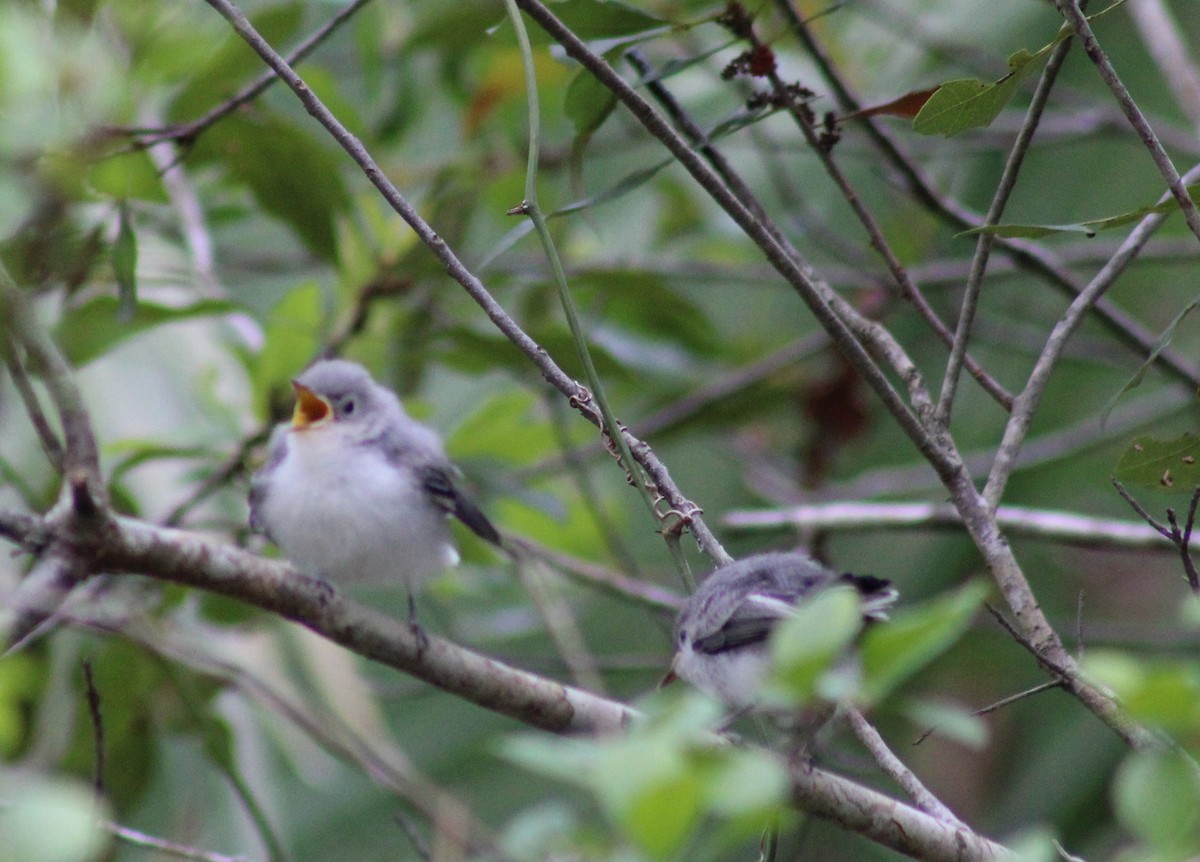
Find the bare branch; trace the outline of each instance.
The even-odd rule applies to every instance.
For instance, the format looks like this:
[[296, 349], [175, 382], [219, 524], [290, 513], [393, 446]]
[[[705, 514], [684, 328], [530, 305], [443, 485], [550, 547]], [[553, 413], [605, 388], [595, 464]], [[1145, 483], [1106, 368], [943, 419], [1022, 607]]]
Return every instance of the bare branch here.
[[63, 446], [45, 414], [20, 358], [9, 339], [3, 338], [3, 346], [5, 364], [39, 440], [42, 448], [54, 469], [61, 474], [63, 470], [64, 453]]
[[120, 840], [133, 846], [149, 849], [168, 855], [194, 862], [251, 862], [250, 858], [242, 855], [226, 855], [171, 841], [110, 821], [102, 821], [100, 825]]
[[[1061, 359], [1067, 342], [1097, 301], [1112, 285], [1120, 274], [1166, 217], [1165, 213], [1154, 213], [1143, 218], [1128, 235], [1118, 251], [1101, 269], [1065, 311], [1053, 329], [1020, 395], [1007, 425], [984, 491], [984, 497], [992, 508], [998, 505], [1015, 465], [1017, 457], [1051, 374]], [[1188, 182], [1200, 178], [1200, 164], [1190, 170], [1186, 176]]]
[[[1016, 182], [1059, 71], [1071, 47], [1071, 40], [1067, 39], [1056, 46], [1042, 71], [1037, 88], [1025, 114], [1025, 119], [1011, 148], [1003, 172], [983, 221], [986, 226], [999, 223]], [[973, 329], [978, 300], [995, 235], [985, 232], [978, 238], [963, 296], [953, 345], [944, 377], [936, 414], [938, 421], [948, 428], [961, 369], [967, 354], [967, 347]], [[1011, 398], [1007, 409], [1012, 410]]]
[[[934, 527], [962, 527], [962, 516], [953, 505], [930, 503], [877, 503], [849, 501], [801, 505], [779, 509], [729, 511], [721, 522], [730, 527], [751, 530], [774, 530], [785, 528], [849, 531]], [[996, 510], [996, 522], [1008, 535], [1042, 538], [1067, 544], [1077, 544], [1095, 548], [1106, 547], [1134, 550], [1169, 550], [1170, 546], [1163, 542], [1163, 535], [1170, 539], [1169, 533], [1152, 526], [1131, 521], [1096, 517], [1070, 512], [1005, 505]]]
[[1079, 36], [1083, 49], [1097, 67], [1101, 77], [1109, 88], [1125, 116], [1148, 150], [1156, 166], [1166, 181], [1171, 195], [1179, 205], [1189, 229], [1200, 240], [1200, 213], [1185, 187], [1185, 183], [1144, 115], [1124, 85], [1107, 55], [1101, 48], [1089, 23], [1080, 6], [1080, 0], [1055, 0], [1055, 4], [1063, 16]]
[[[796, 290], [821, 325], [872, 388], [904, 432], [944, 479], [960, 469], [956, 457], [926, 432], [921, 416], [909, 409], [873, 360], [868, 344], [890, 360], [903, 351], [882, 328], [876, 330], [824, 283], [794, 249], [781, 244], [778, 231], [758, 220], [751, 211], [657, 111], [606, 62], [557, 18], [540, 0], [517, 0], [517, 5], [616, 96], [655, 138], [662, 142], [683, 167], [757, 245], [779, 274]], [[907, 363], [899, 372], [912, 393], [921, 384], [914, 365]], [[878, 334], [886, 336], [888, 344], [861, 342]]]
[[834, 821], [900, 853], [929, 862], [967, 862], [971, 860], [1015, 860], [1017, 855], [966, 828], [948, 823], [870, 790], [865, 789], [831, 773], [820, 771], [807, 762], [795, 762], [789, 770], [792, 786], [792, 801], [802, 809]]
[[[916, 199], [938, 217], [961, 229], [972, 228], [982, 224], [984, 217], [938, 191], [918, 160], [911, 156], [888, 129], [873, 117], [863, 116], [858, 120], [883, 155], [896, 169]], [[1041, 276], [1054, 285], [1076, 297], [1086, 288], [1052, 251], [1029, 240], [999, 237], [994, 243], [1021, 266]], [[775, 5], [792, 30], [813, 56], [839, 102], [848, 112], [862, 109], [862, 103], [827, 55], [809, 27], [797, 13], [789, 0], [775, 0]], [[1100, 320], [1117, 339], [1144, 357], [1155, 351], [1157, 337], [1121, 309], [1101, 298], [1095, 302], [1093, 310]], [[1176, 351], [1168, 349], [1158, 353], [1156, 362], [1174, 378], [1194, 390], [1200, 387], [1200, 372]]]
[[1195, 130], [1200, 133], [1200, 73], [1191, 57], [1177, 21], [1162, 0], [1140, 0], [1125, 7], [1140, 34], [1144, 45], [1158, 67], [1163, 81], [1172, 92], [1176, 102]]
[[217, 544], [186, 532], [157, 527], [124, 517], [96, 551], [96, 568], [149, 575], [234, 597], [302, 624], [321, 635], [365, 657], [400, 670], [479, 705], [543, 729], [558, 732], [602, 732], [619, 730], [629, 718], [628, 709], [620, 705], [514, 668], [429, 634], [427, 646], [408, 628], [388, 616], [351, 601], [285, 563], [262, 559], [238, 548]]
[[[216, 106], [200, 117], [185, 124], [159, 129], [128, 129], [123, 131], [139, 137], [142, 146], [150, 147], [169, 141], [177, 141], [189, 147], [205, 131], [217, 122], [253, 100], [279, 79], [273, 72], [265, 72], [233, 96]], [[352, 0], [297, 46], [286, 58], [288, 65], [295, 65], [306, 57], [340, 26], [371, 0]]]
[[[306, 109], [335, 139], [359, 166], [388, 203], [402, 218], [504, 335], [534, 363], [545, 379], [569, 399], [574, 407], [597, 428], [602, 428], [602, 418], [586, 394], [586, 390], [564, 372], [543, 348], [526, 333], [495, 300], [476, 276], [468, 270], [454, 252], [395, 187], [358, 139], [345, 128], [282, 57], [258, 34], [240, 10], [227, 0], [207, 0], [297, 95]], [[702, 551], [717, 563], [727, 562], [730, 558], [704, 523], [698, 507], [684, 496], [670, 478], [666, 468], [645, 443], [626, 433], [626, 441], [634, 457], [664, 496], [671, 509], [689, 514], [688, 526]]]
[[1145, 520], [1149, 527], [1173, 544], [1179, 551], [1186, 578], [1193, 592], [1200, 595], [1200, 576], [1191, 555], [1192, 534], [1195, 523], [1197, 508], [1200, 503], [1200, 487], [1196, 488], [1191, 497], [1184, 527], [1180, 528], [1174, 508], [1168, 507], [1166, 511], [1169, 527], [1165, 526], [1153, 518], [1143, 506], [1132, 496], [1121, 482], [1114, 480], [1113, 484], [1123, 499]]
[[857, 708], [850, 708], [845, 713], [846, 720], [857, 738], [867, 749], [882, 771], [895, 781], [922, 811], [954, 827], [964, 827], [963, 823], [935, 796], [931, 793], [917, 777], [889, 748], [876, 729]]

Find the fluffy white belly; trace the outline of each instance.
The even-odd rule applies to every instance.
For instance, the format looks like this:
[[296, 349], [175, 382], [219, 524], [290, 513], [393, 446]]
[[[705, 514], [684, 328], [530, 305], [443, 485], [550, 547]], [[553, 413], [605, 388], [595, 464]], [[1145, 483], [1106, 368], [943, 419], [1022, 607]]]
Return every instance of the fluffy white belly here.
[[295, 432], [290, 438], [286, 456], [276, 469], [264, 508], [265, 520], [272, 536], [288, 558], [304, 571], [341, 583], [377, 583], [400, 579], [411, 587], [459, 562], [444, 514], [434, 506], [413, 477], [397, 472], [380, 453], [360, 447], [331, 452], [319, 437]]
[[770, 664], [769, 654], [764, 646], [742, 648], [715, 654], [696, 654], [688, 643], [682, 648], [675, 662], [676, 673], [703, 691], [730, 706], [743, 707], [754, 703], [760, 691]]

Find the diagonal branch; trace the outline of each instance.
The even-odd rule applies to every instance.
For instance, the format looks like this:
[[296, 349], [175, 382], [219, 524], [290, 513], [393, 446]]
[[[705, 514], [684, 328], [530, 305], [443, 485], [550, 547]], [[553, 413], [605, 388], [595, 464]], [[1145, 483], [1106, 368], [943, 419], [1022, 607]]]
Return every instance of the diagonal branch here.
[[[543, 348], [522, 329], [491, 295], [481, 281], [462, 262], [449, 246], [396, 188], [359, 140], [345, 128], [283, 58], [262, 38], [239, 9], [227, 0], [205, 0], [229, 21], [235, 30], [295, 93], [309, 113], [325, 128], [356, 163], [389, 204], [444, 266], [448, 274], [461, 285], [502, 333], [535, 364], [544, 378], [569, 399], [574, 407], [597, 428], [603, 428], [603, 420], [586, 390], [564, 372]], [[729, 561], [729, 557], [703, 521], [700, 508], [683, 496], [670, 477], [666, 468], [646, 443], [623, 431], [631, 454], [647, 473], [673, 510], [682, 514], [702, 551], [718, 564]]]
[[1189, 229], [1200, 240], [1200, 212], [1191, 197], [1182, 178], [1143, 113], [1128, 91], [1107, 55], [1100, 46], [1088, 20], [1080, 6], [1080, 0], [1055, 0], [1055, 4], [1070, 26], [1074, 28], [1079, 37], [1084, 51], [1096, 66], [1102, 79], [1109, 88], [1128, 121], [1149, 152], [1156, 166], [1167, 183], [1171, 195], [1179, 205]]
[[[984, 216], [940, 193], [917, 159], [905, 151], [894, 135], [873, 117], [863, 115], [859, 121], [884, 157], [893, 165], [917, 201], [942, 220], [960, 229], [974, 228], [983, 222]], [[1105, 327], [1121, 342], [1143, 357], [1155, 354], [1157, 362], [1171, 377], [1192, 389], [1200, 388], [1200, 372], [1177, 351], [1169, 349], [1156, 352], [1157, 337], [1120, 308], [1101, 297], [1094, 305], [1093, 311]], [[1042, 245], [1023, 239], [998, 237], [994, 244], [1021, 267], [1040, 276], [1053, 285], [1076, 296], [1086, 288], [1057, 255]], [[797, 14], [790, 0], [775, 0], [775, 4], [793, 32], [811, 54], [841, 105], [848, 111], [857, 111], [863, 107], [861, 100], [842, 76], [805, 21]]]
[[[620, 733], [637, 715], [629, 706], [510, 666], [430, 634], [423, 644], [405, 624], [344, 597], [283, 562], [264, 559], [237, 548], [215, 542], [192, 533], [160, 527], [133, 518], [115, 518], [108, 529], [79, 532], [74, 538], [78, 564], [86, 564], [89, 573], [101, 571], [141, 574], [228, 596], [291, 620], [368, 659], [395, 668], [485, 708], [548, 732], [593, 734]], [[924, 859], [989, 860], [1010, 858], [1009, 851], [963, 826], [946, 823], [917, 809], [805, 763], [790, 770], [792, 803], [891, 848]]]
[[927, 433], [923, 417], [905, 404], [872, 357], [872, 350], [890, 362], [901, 362], [898, 371], [912, 394], [927, 398], [916, 368], [885, 330], [863, 319], [825, 284], [796, 251], [780, 241], [779, 232], [756, 218], [752, 210], [731, 191], [712, 168], [660, 114], [604, 60], [538, 0], [517, 0], [518, 5], [575, 59], [616, 96], [645, 128], [660, 141], [713, 199], [756, 244], [779, 274], [796, 290], [820, 324], [873, 389], [905, 433], [945, 481], [962, 468], [958, 458], [939, 440]]

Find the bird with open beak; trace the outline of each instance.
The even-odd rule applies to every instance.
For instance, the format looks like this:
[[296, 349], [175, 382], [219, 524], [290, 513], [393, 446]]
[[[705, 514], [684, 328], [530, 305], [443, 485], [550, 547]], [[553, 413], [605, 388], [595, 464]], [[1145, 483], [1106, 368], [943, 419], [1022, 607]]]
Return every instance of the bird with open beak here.
[[424, 581], [460, 561], [446, 519], [452, 514], [482, 538], [499, 546], [502, 540], [494, 525], [457, 485], [458, 472], [445, 454], [440, 438], [432, 429], [408, 417], [394, 393], [376, 383], [362, 366], [345, 360], [319, 360], [291, 382], [297, 399], [291, 423], [278, 426], [272, 435], [265, 464], [251, 477], [250, 524], [273, 540], [293, 563], [308, 573], [341, 584], [401, 582], [407, 587], [410, 622], [417, 632], [414, 591]]

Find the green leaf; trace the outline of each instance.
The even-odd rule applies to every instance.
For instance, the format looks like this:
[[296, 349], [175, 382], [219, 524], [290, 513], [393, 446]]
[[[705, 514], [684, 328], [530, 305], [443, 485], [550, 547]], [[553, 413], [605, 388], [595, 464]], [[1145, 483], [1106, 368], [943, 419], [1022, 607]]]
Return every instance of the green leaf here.
[[1134, 439], [1118, 461], [1115, 470], [1115, 477], [1122, 482], [1163, 491], [1175, 488], [1192, 488], [1200, 485], [1200, 438], [1188, 432], [1173, 438], [1159, 439], [1151, 435], [1143, 435]]
[[[551, 11], [577, 36], [584, 41], [625, 39], [668, 27], [669, 22], [651, 15], [639, 9], [616, 0], [568, 0], [554, 3]], [[506, 17], [489, 31], [495, 37], [506, 39], [515, 39], [511, 22]], [[530, 28], [530, 38], [536, 44], [546, 43], [548, 37], [538, 28]], [[613, 44], [607, 44], [604, 50], [611, 48]]]
[[[1050, 225], [1028, 224], [1003, 224], [978, 226], [955, 235], [961, 237], [983, 234], [990, 234], [1005, 237], [1039, 238], [1060, 233], [1081, 233], [1089, 237], [1095, 236], [1098, 231], [1116, 228], [1140, 221], [1147, 216], [1154, 214], [1169, 214], [1179, 209], [1177, 201], [1172, 197], [1159, 203], [1145, 206], [1116, 215], [1070, 224]], [[1189, 197], [1195, 202], [1200, 203], [1200, 184], [1194, 184], [1186, 187]]]
[[773, 816], [777, 807], [784, 800], [789, 785], [786, 770], [778, 758], [766, 750], [755, 748], [735, 748], [721, 753], [707, 779], [705, 799], [706, 808], [721, 816], [732, 817], [760, 814]]
[[272, 309], [266, 321], [263, 346], [252, 368], [252, 380], [259, 416], [269, 417], [272, 389], [289, 380], [307, 365], [316, 354], [328, 321], [326, 295], [318, 283], [310, 281], [300, 285], [287, 293]]
[[167, 203], [168, 199], [158, 170], [151, 161], [146, 151], [138, 150], [109, 156], [91, 165], [88, 172], [88, 181], [95, 191], [119, 200], [138, 199], [156, 203]]
[[7, 761], [13, 758], [24, 741], [31, 724], [30, 707], [45, 681], [45, 669], [42, 662], [34, 659], [26, 653], [13, 653], [0, 662], [0, 757]]
[[1118, 694], [1124, 710], [1137, 719], [1183, 737], [1194, 737], [1200, 728], [1200, 669], [1187, 660], [1142, 659], [1114, 650], [1089, 650], [1082, 663], [1087, 674]]
[[833, 662], [849, 648], [862, 628], [862, 611], [860, 597], [851, 587], [838, 587], [821, 591], [812, 599], [797, 606], [794, 615], [780, 623], [771, 637], [772, 675], [765, 693], [765, 700], [773, 704], [802, 705], [812, 700], [817, 694], [818, 682]]
[[614, 0], [568, 0], [568, 2], [554, 4], [553, 12], [578, 37], [585, 40], [603, 39], [636, 34], [666, 26], [667, 22], [630, 5]]
[[71, 363], [76, 366], [86, 364], [110, 350], [122, 341], [145, 330], [162, 324], [208, 316], [224, 315], [238, 310], [237, 306], [225, 300], [201, 300], [189, 305], [174, 307], [143, 301], [138, 303], [131, 317], [124, 321], [119, 318], [119, 301], [114, 297], [101, 296], [94, 299], [66, 313], [55, 330], [55, 339], [62, 347]]
[[993, 84], [977, 79], [959, 79], [943, 83], [927, 101], [913, 120], [913, 129], [920, 134], [952, 136], [973, 128], [982, 128], [991, 124], [1011, 100], [1018, 86], [1035, 68], [1035, 60], [1040, 61], [1042, 55], [1032, 55], [1027, 52], [1019, 52], [1010, 59], [1010, 72]]
[[136, 270], [138, 255], [136, 236], [132, 228], [128, 205], [123, 200], [119, 207], [119, 227], [117, 236], [112, 246], [110, 256], [118, 291], [117, 320], [123, 324], [129, 324], [136, 316], [137, 306]]
[[475, 411], [461, 422], [447, 442], [447, 447], [455, 460], [486, 457], [517, 466], [527, 466], [558, 449], [553, 429], [545, 417], [535, 416], [538, 400], [532, 393], [521, 390], [510, 390], [497, 394], [481, 403]]
[[610, 89], [605, 86], [586, 68], [580, 68], [569, 83], [564, 99], [564, 113], [574, 124], [576, 137], [585, 137], [597, 130], [612, 112], [616, 105], [616, 97]]
[[0, 773], [0, 793], [6, 802], [0, 810], [0, 843], [6, 859], [45, 862], [89, 862], [103, 858], [111, 840], [99, 823], [108, 815], [103, 804], [87, 787], [78, 781], [46, 777], [32, 773], [6, 770]]
[[[986, 82], [979, 79], [957, 79], [942, 84], [913, 119], [913, 130], [920, 134], [952, 136], [968, 129], [985, 127], [991, 124], [1011, 100], [1021, 82], [1030, 75], [1058, 44], [1075, 33], [1065, 24], [1051, 41], [1035, 52], [1022, 49], [1011, 55], [1008, 61], [1009, 72], [995, 82]], [[1093, 21], [1122, 4], [1125, 0], [1117, 0], [1112, 5], [1087, 19]]]
[[914, 608], [906, 609], [893, 614], [891, 621], [871, 627], [864, 637], [861, 648], [864, 674], [864, 692], [868, 703], [875, 703], [883, 699], [903, 681], [923, 667], [955, 643], [965, 631], [989, 591], [988, 585], [981, 581], [973, 581], [949, 594]]
[[[173, 122], [186, 122], [194, 119], [234, 93], [239, 88], [265, 69], [261, 59], [236, 33], [230, 33], [220, 45], [212, 45], [206, 55], [207, 63], [201, 68], [191, 70], [186, 84], [175, 97], [168, 110], [168, 118]], [[261, 36], [272, 45], [286, 44], [298, 31], [303, 21], [303, 5], [297, 2], [274, 4], [249, 16], [252, 24]]]
[[336, 218], [349, 210], [350, 198], [341, 175], [342, 159], [310, 130], [275, 117], [237, 115], [225, 119], [202, 137], [193, 152], [193, 159], [220, 163], [234, 180], [245, 185], [263, 209], [289, 226], [311, 252], [328, 262], [336, 259]]
[[1131, 753], [1118, 769], [1113, 788], [1113, 802], [1117, 815], [1126, 828], [1150, 844], [1159, 848], [1195, 846], [1200, 827], [1200, 781], [1193, 766], [1184, 754], [1167, 749], [1157, 748]]

